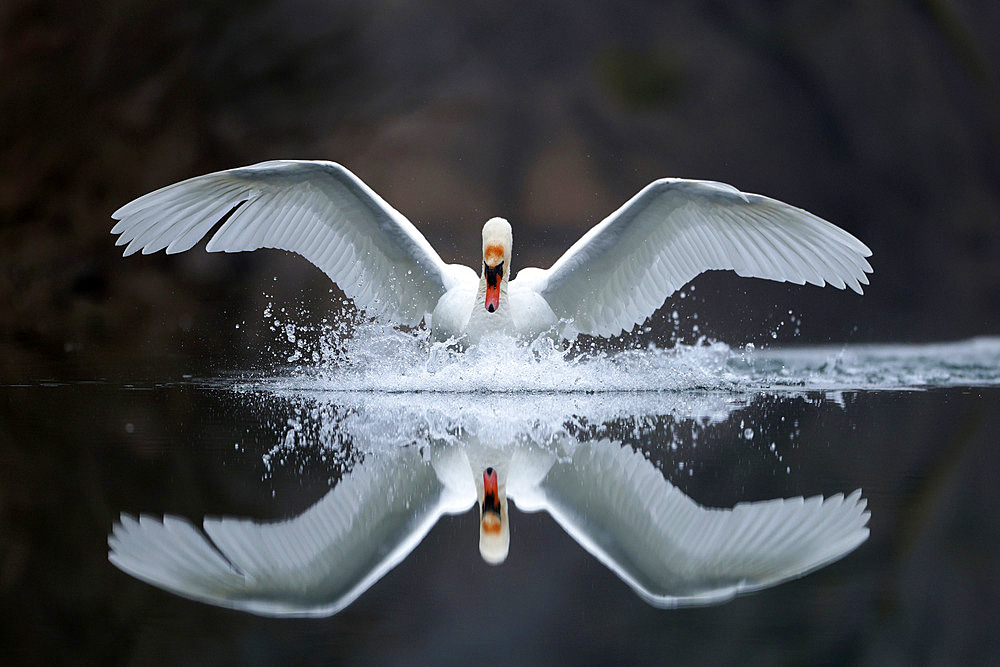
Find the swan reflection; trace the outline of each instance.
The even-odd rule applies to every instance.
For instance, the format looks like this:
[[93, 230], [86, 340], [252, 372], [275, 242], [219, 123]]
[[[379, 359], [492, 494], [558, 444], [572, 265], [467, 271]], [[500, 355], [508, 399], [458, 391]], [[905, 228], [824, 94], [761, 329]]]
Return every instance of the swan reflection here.
[[[645, 455], [629, 446], [604, 437], [584, 438], [561, 426], [569, 419], [611, 419], [627, 406], [629, 416], [644, 411], [633, 396], [621, 402], [560, 397], [503, 397], [503, 410], [481, 399], [401, 397], [396, 396], [335, 397], [335, 428], [350, 431], [365, 457], [323, 498], [299, 516], [284, 521], [264, 522], [246, 518], [205, 518], [201, 528], [182, 518], [122, 515], [109, 540], [111, 562], [130, 575], [187, 598], [264, 615], [326, 616], [342, 610], [408, 555], [442, 516], [480, 507], [480, 554], [489, 563], [501, 563], [507, 556], [510, 541], [508, 498], [523, 512], [547, 511], [568, 534], [650, 603], [659, 607], [711, 604], [795, 578], [844, 556], [867, 539], [869, 512], [859, 490], [845, 496], [780, 499], [736, 504], [731, 510], [702, 507], [669, 482]], [[667, 412], [716, 420], [738, 404], [727, 396], [723, 405], [686, 402], [668, 406]], [[647, 407], [663, 414], [663, 396]]]

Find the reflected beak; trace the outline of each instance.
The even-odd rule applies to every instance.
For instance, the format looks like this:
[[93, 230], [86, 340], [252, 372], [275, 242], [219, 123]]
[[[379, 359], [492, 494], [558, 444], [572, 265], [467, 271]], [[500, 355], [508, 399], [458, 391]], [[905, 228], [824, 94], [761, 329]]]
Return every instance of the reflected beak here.
[[482, 529], [485, 534], [499, 534], [502, 526], [501, 510], [498, 487], [498, 481], [496, 471], [492, 468], [488, 468], [483, 472], [484, 490], [484, 497], [482, 505]]
[[481, 504], [481, 517], [479, 546], [481, 555], [486, 563], [493, 565], [498, 565], [506, 560], [509, 548], [509, 532], [507, 522], [506, 499], [501, 496], [497, 471], [490, 466], [483, 472], [483, 492]]

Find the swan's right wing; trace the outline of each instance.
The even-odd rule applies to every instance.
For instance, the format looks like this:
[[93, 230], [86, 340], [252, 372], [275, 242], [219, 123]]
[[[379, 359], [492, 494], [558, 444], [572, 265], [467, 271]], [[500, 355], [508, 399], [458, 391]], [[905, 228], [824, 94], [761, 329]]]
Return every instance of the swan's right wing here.
[[160, 189], [132, 201], [111, 214], [118, 222], [111, 232], [120, 235], [115, 245], [126, 245], [125, 256], [141, 250], [145, 255], [164, 249], [170, 254], [190, 249], [225, 219], [208, 243], [206, 250], [232, 252], [272, 248], [298, 253], [320, 268], [362, 309], [386, 315], [404, 324], [415, 324], [434, 307], [456, 277], [453, 268], [445, 264], [421, 233], [405, 218], [345, 167], [328, 161], [276, 160], [195, 177]]
[[399, 456], [387, 456], [368, 461], [343, 478], [331, 492], [301, 515], [285, 521], [268, 523], [239, 518], [205, 518], [204, 532], [183, 518], [167, 516], [161, 520], [144, 514], [137, 519], [124, 513], [109, 538], [109, 560], [128, 574], [166, 590], [191, 599], [268, 616], [329, 616], [344, 608], [408, 555], [444, 512], [456, 510], [455, 500], [440, 482], [432, 465], [424, 461], [415, 447], [402, 450]]
[[627, 331], [654, 313], [672, 293], [705, 270], [730, 269], [742, 276], [822, 286], [827, 283], [841, 289], [847, 286], [860, 294], [872, 269], [866, 259], [872, 252], [851, 234], [806, 211], [765, 196], [744, 193], [724, 183], [679, 179], [661, 179], [650, 184], [582, 237], [549, 270], [524, 270], [514, 281], [538, 291], [558, 318], [570, 322], [579, 333], [608, 336]]
[[670, 484], [642, 454], [607, 441], [579, 444], [571, 459], [555, 463], [533, 493], [514, 497], [519, 509], [546, 509], [569, 534], [653, 605], [664, 607], [718, 603], [743, 592], [764, 588], [802, 575], [847, 554], [867, 539], [869, 513], [859, 490], [847, 496], [781, 499], [739, 504], [732, 509], [703, 508]]

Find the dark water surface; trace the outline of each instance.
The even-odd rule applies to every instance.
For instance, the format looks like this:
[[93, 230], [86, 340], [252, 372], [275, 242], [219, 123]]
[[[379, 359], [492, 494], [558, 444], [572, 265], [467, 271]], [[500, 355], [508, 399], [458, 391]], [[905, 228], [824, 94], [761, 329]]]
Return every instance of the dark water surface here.
[[[753, 353], [711, 347], [559, 361], [537, 350], [518, 361], [536, 372], [537, 390], [475, 391], [475, 384], [498, 369], [451, 356], [389, 378], [384, 367], [196, 378], [174, 378], [59, 382], [38, 376], [0, 388], [2, 475], [0, 538], [4, 660], [153, 663], [426, 662], [666, 661], [724, 663], [993, 662], [1000, 654], [995, 622], [1000, 610], [999, 394], [995, 340], [980, 340], [954, 346], [780, 349]], [[588, 518], [593, 503], [580, 500], [576, 535], [546, 511], [527, 513], [511, 503], [509, 557], [501, 566], [486, 565], [478, 550], [478, 511], [444, 515], [402, 550], [399, 564], [359, 588], [338, 613], [318, 618], [272, 618], [186, 599], [123, 573], [108, 561], [108, 537], [123, 515], [180, 516], [200, 527], [205, 516], [231, 516], [260, 521], [295, 518], [326, 496], [347, 475], [378, 468], [398, 491], [417, 476], [420, 464], [448, 448], [549, 451], [583, 490], [613, 474], [582, 468], [572, 454], [591, 447], [642, 452], [641, 463], [699, 505], [729, 509], [742, 502], [861, 491], [870, 512], [868, 539], [836, 560], [798, 578], [707, 607], [659, 608], [591, 553], [595, 541], [620, 539], [617, 525]], [[588, 376], [615, 385], [614, 373], [656, 391], [558, 390]], [[316, 591], [272, 588], [268, 599], [317, 610]], [[408, 510], [421, 512], [418, 492]], [[162, 543], [163, 554], [184, 540]]]

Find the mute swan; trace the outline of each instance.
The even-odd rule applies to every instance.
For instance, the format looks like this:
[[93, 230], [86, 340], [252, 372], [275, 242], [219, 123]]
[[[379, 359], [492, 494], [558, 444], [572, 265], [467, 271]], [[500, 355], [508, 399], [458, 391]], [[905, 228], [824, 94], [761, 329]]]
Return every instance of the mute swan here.
[[[449, 439], [426, 437], [425, 446], [390, 447], [368, 457], [343, 478], [328, 494], [302, 514], [285, 521], [265, 523], [243, 518], [205, 518], [202, 530], [183, 518], [122, 515], [109, 538], [109, 561], [132, 576], [188, 598], [264, 615], [327, 616], [342, 610], [408, 555], [444, 514], [462, 513], [478, 502], [480, 510], [480, 552], [485, 561], [498, 564], [506, 558], [509, 544], [508, 494], [522, 511], [546, 510], [562, 528], [649, 603], [661, 607], [716, 603], [797, 577], [844, 556], [868, 538], [868, 510], [860, 494], [740, 503], [730, 510], [701, 507], [671, 484], [642, 453], [607, 439], [579, 441], [565, 432], [540, 438], [527, 423], [503, 434], [504, 442], [488, 443], [469, 430]], [[412, 411], [402, 419], [420, 420]], [[475, 419], [462, 422], [475, 428]]]
[[159, 189], [127, 204], [114, 212], [116, 245], [127, 245], [123, 254], [188, 251], [225, 219], [206, 245], [208, 251], [233, 252], [275, 247], [300, 254], [326, 273], [360, 309], [412, 326], [424, 319], [438, 339], [462, 338], [471, 343], [494, 329], [529, 338], [544, 332], [569, 339], [580, 333], [609, 337], [629, 330], [655, 312], [674, 291], [705, 270], [731, 269], [741, 276], [851, 289], [860, 294], [868, 281], [870, 250], [851, 234], [799, 208], [718, 182], [676, 179], [657, 179], [583, 236], [548, 269], [523, 268], [512, 281], [512, 232], [507, 220], [493, 217], [483, 228], [483, 256], [480, 274], [465, 266], [445, 263], [418, 230], [345, 167], [331, 162], [279, 160], [200, 176]]

